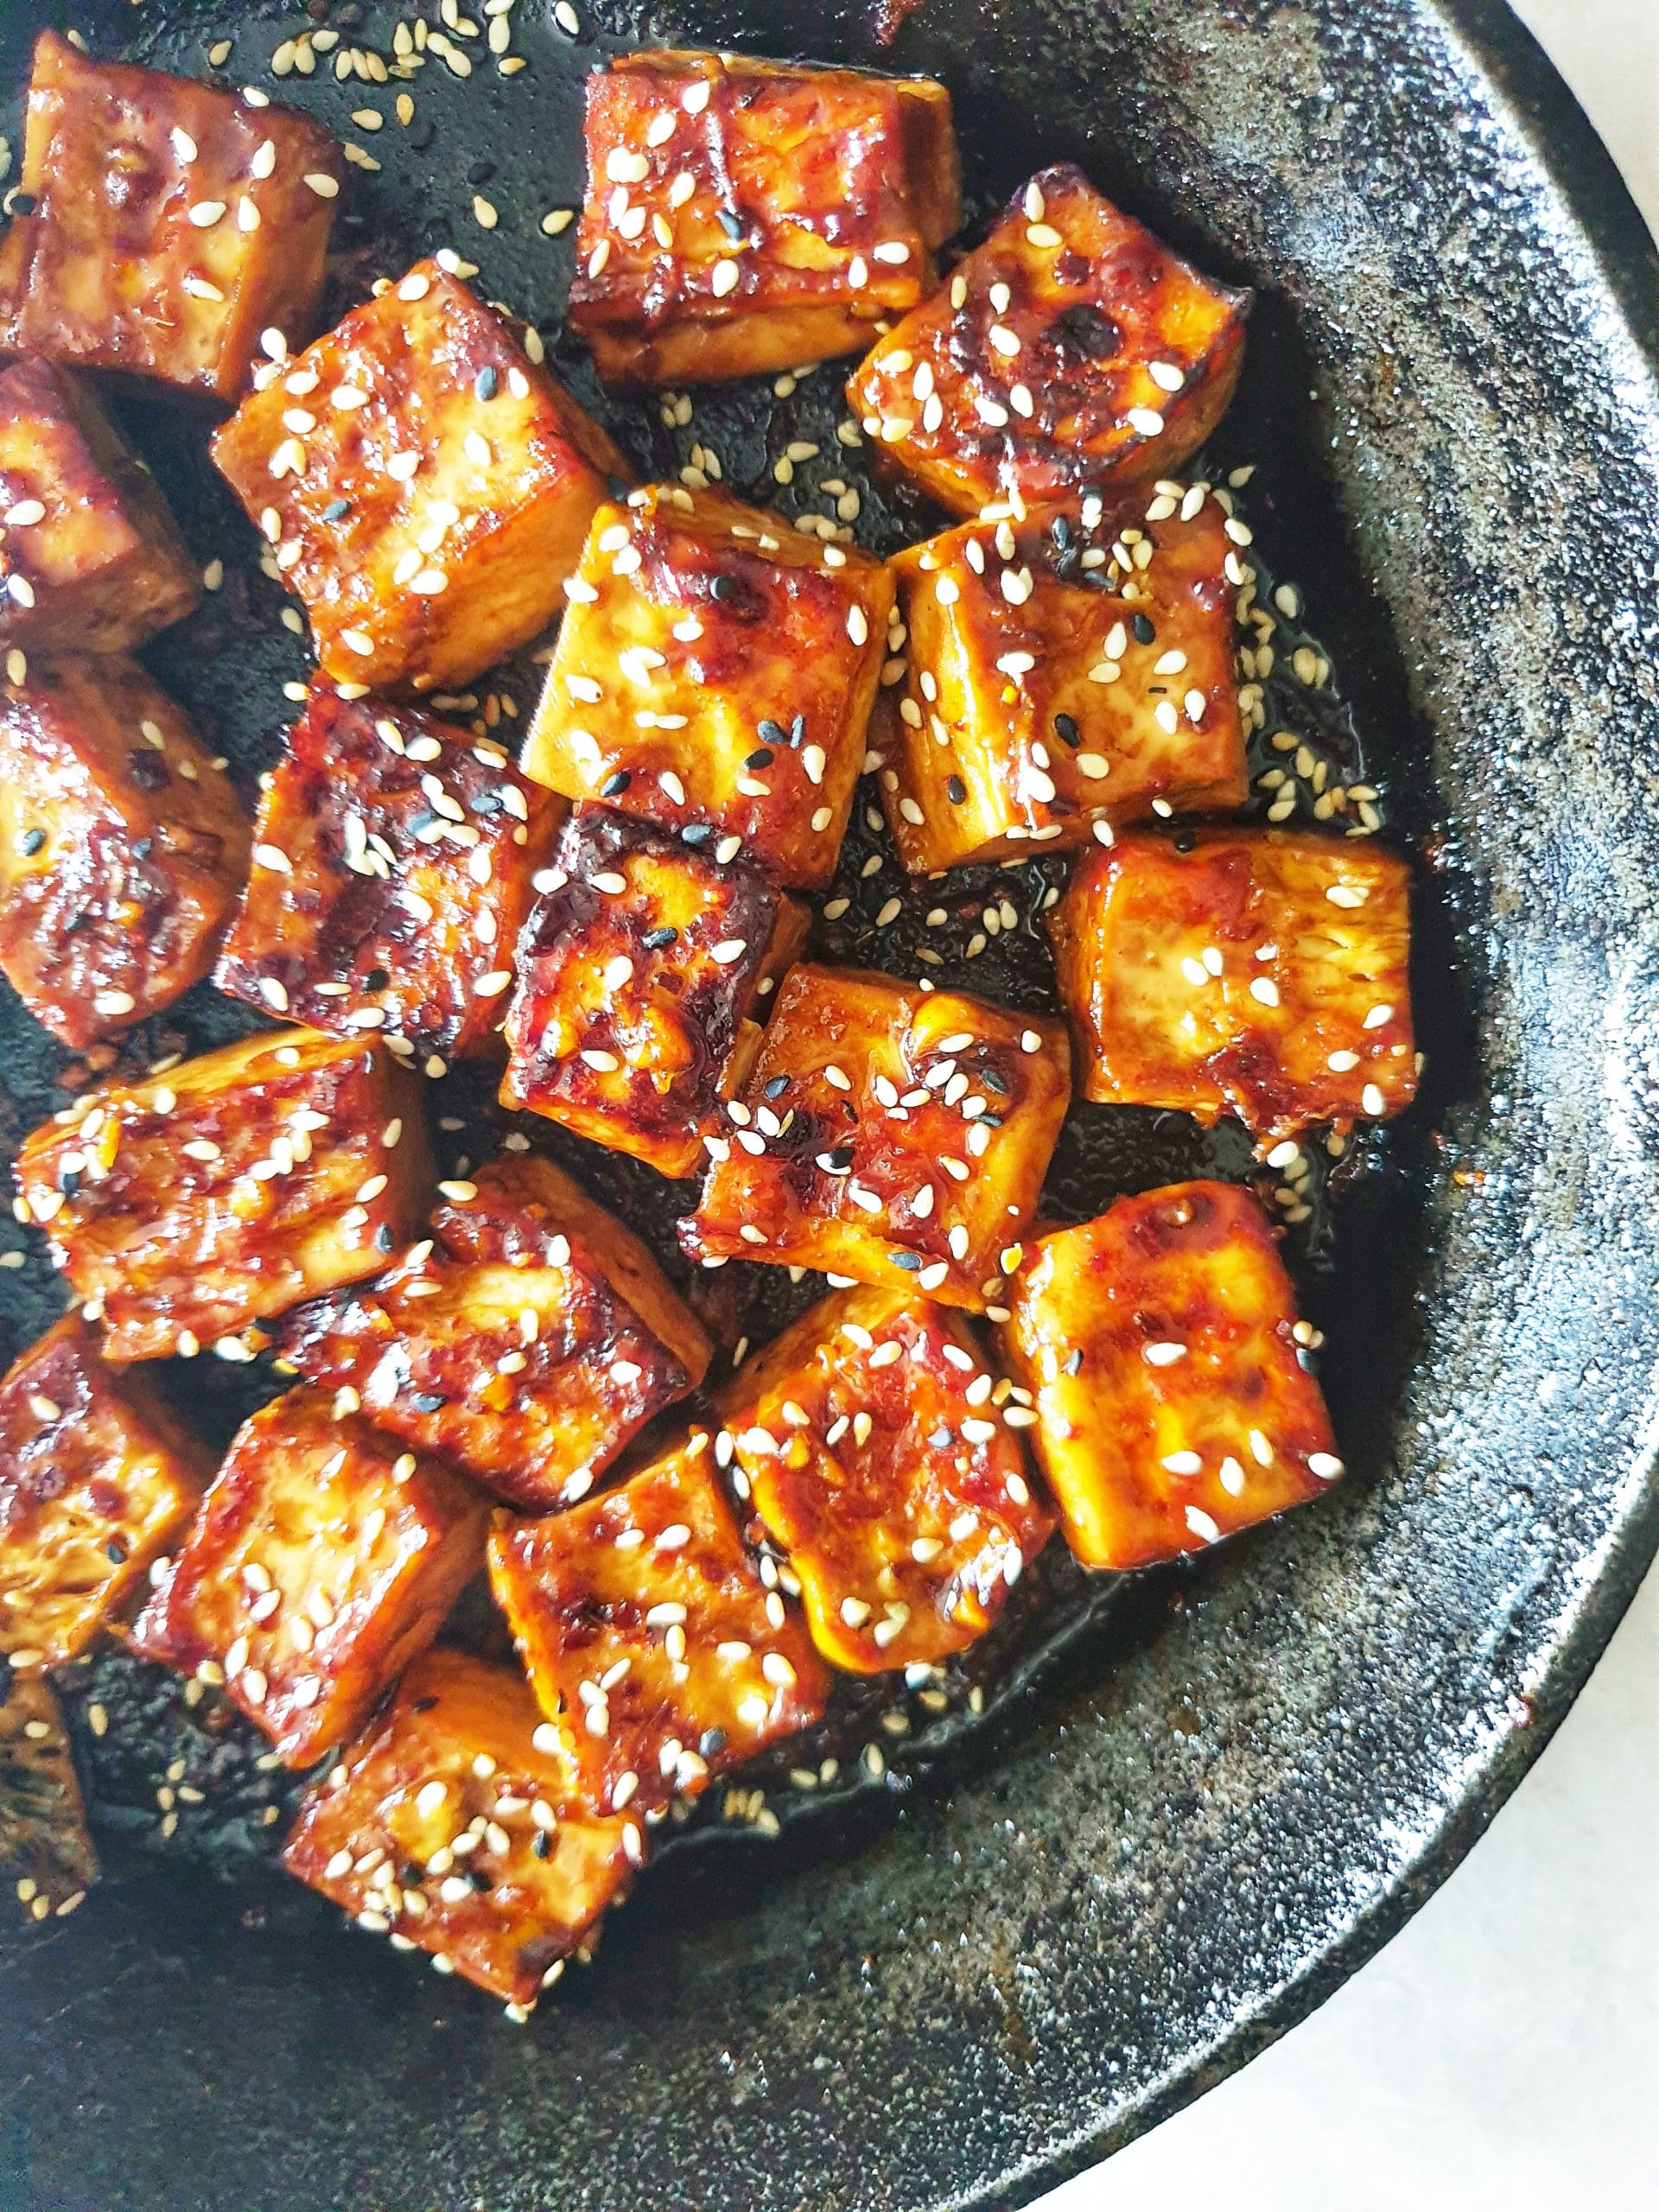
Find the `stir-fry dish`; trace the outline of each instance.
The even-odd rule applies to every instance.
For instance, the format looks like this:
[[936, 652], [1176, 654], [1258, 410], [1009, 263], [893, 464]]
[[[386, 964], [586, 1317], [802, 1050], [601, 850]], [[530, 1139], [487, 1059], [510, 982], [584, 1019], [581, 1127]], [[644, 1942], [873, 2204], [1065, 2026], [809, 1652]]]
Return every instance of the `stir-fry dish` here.
[[[1368, 804], [1252, 810], [1271, 620], [1236, 489], [1189, 471], [1240, 378], [1252, 301], [1183, 260], [1069, 164], [1043, 168], [968, 234], [950, 95], [940, 83], [701, 52], [633, 52], [593, 72], [568, 321], [603, 386], [653, 420], [704, 383], [841, 365], [845, 432], [914, 523], [892, 558], [858, 542], [858, 500], [804, 520], [734, 495], [709, 456], [652, 483], [556, 375], [539, 333], [486, 298], [448, 246], [372, 281], [320, 332], [353, 145], [264, 93], [101, 60], [51, 32], [38, 41], [0, 280], [0, 969], [27, 1010], [93, 1073], [17, 1152], [15, 1218], [60, 1274], [68, 1308], [0, 1385], [0, 1853], [28, 1916], [71, 1911], [97, 1872], [53, 1685], [107, 1642], [225, 1701], [305, 1783], [283, 1864], [365, 1928], [529, 2012], [702, 1795], [817, 1726], [853, 1677], [922, 1681], [993, 1630], [1046, 1546], [1111, 1573], [1177, 1560], [1325, 1492], [1344, 1471], [1280, 1246], [1284, 1214], [1261, 1176], [1134, 1190], [1084, 1221], [1050, 1166], [1077, 1101], [1237, 1123], [1265, 1169], [1407, 1109], [1420, 1077], [1408, 982], [1409, 880]], [[131, 391], [178, 399], [175, 435], [211, 449], [314, 656], [278, 756], [249, 789], [137, 656], [196, 608], [205, 585], [165, 497], [110, 410]], [[946, 902], [955, 871], [1061, 861], [1044, 920], [1057, 996], [1027, 1006], [827, 957], [823, 914], [854, 818], [877, 806], [918, 906]], [[428, 1109], [457, 1066], [486, 1071], [514, 1134], [458, 1175], [438, 1168]], [[747, 1264], [819, 1276], [817, 1299], [769, 1343], [734, 1344], [712, 1286]], [[614, 1153], [685, 1188], [677, 1249], [615, 1216], [571, 1162]], [[175, 1361], [257, 1369], [274, 1390], [219, 1456], [192, 1429]], [[122, 1040], [197, 986], [245, 1009], [194, 1057], [123, 1058]], [[476, 715], [478, 680], [532, 646], [543, 688], [523, 717]]]

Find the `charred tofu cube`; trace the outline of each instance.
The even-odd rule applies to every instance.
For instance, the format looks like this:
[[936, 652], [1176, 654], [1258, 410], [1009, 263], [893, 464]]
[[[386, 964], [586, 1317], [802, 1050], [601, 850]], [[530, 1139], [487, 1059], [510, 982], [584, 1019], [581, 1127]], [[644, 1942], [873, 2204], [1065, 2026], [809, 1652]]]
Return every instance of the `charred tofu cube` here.
[[730, 1137], [715, 1140], [700, 1206], [681, 1231], [686, 1250], [706, 1263], [737, 1257], [814, 1268], [887, 1288], [918, 1289], [948, 1305], [980, 1309], [1001, 1305], [1006, 1256], [1028, 1228], [1070, 1099], [1069, 1053], [1062, 1027], [949, 991], [925, 992], [873, 972], [800, 964], [787, 976], [741, 1098], [729, 1105]]
[[417, 1244], [373, 1287], [308, 1306], [292, 1316], [278, 1336], [282, 1354], [310, 1381], [341, 1391], [365, 1416], [412, 1444], [455, 1461], [517, 1505], [540, 1511], [578, 1499], [645, 1422], [699, 1384], [710, 1355], [707, 1338], [645, 1247], [546, 1159], [505, 1154], [467, 1182], [440, 1185], [444, 1200], [433, 1219], [437, 1242]]
[[541, 364], [541, 343], [432, 262], [426, 262], [353, 312], [246, 401], [213, 439], [213, 457], [270, 544], [287, 582], [306, 607], [321, 669], [339, 683], [423, 690], [463, 683], [538, 633], [554, 615], [596, 507], [626, 467], [617, 450]]
[[1082, 859], [1050, 921], [1059, 978], [1089, 1099], [1187, 1111], [1206, 1124], [1231, 1113], [1267, 1147], [1326, 1119], [1340, 1127], [1403, 1111], [1418, 1080], [1409, 995], [1409, 882], [1404, 861], [1365, 842], [1276, 831], [1217, 829], [1173, 842], [1141, 833]]
[[46, 360], [29, 360], [0, 372], [0, 640], [35, 650], [109, 654], [129, 652], [192, 612], [201, 594], [197, 570], [159, 486], [84, 383]]
[[580, 1802], [569, 1759], [518, 1670], [448, 1649], [426, 1652], [407, 1672], [394, 1701], [305, 1801], [283, 1856], [287, 1870], [351, 1913], [368, 1932], [388, 1933], [433, 1955], [436, 1962], [525, 2012], [558, 1976], [569, 1954], [590, 1954], [605, 1908], [620, 1899], [645, 1854], [642, 1832], [632, 1816], [595, 1816]]
[[696, 1796], [711, 1777], [822, 1717], [830, 1679], [799, 1618], [762, 1581], [745, 1547], [715, 1467], [709, 1433], [702, 1430], [681, 1448], [572, 1511], [531, 1521], [500, 1516], [490, 1543], [490, 1577], [543, 1709], [566, 1742], [587, 1801], [599, 1811], [658, 1810], [675, 1795]]
[[935, 252], [961, 223], [960, 173], [949, 94], [939, 83], [700, 52], [651, 51], [617, 57], [587, 80], [588, 184], [569, 312], [607, 382], [636, 385], [683, 384], [774, 371], [862, 349], [876, 323], [907, 314], [932, 286]]
[[906, 868], [919, 874], [1088, 841], [1096, 823], [1120, 823], [1161, 812], [1234, 810], [1249, 797], [1245, 735], [1240, 712], [1230, 545], [1222, 510], [1201, 492], [1192, 513], [1171, 492], [1106, 512], [1098, 499], [1085, 500], [1084, 523], [966, 524], [895, 559], [908, 640], [906, 688], [889, 721], [880, 783], [893, 836]]
[[245, 388], [267, 331], [281, 344], [302, 343], [311, 334], [323, 288], [329, 236], [344, 167], [340, 146], [324, 128], [295, 112], [145, 68], [97, 62], [51, 31], [38, 39], [29, 97], [21, 180], [32, 212], [15, 214], [0, 244], [0, 350], [156, 382], [192, 398], [233, 402]]
[[531, 880], [555, 836], [562, 805], [518, 774], [500, 747], [416, 709], [372, 697], [350, 701], [319, 680], [265, 788], [256, 830], [251, 877], [215, 974], [219, 987], [261, 1008], [347, 1035], [375, 1031], [397, 1055], [441, 1076], [451, 1058], [485, 1049], [500, 1026], [514, 943], [531, 902]]
[[584, 806], [564, 826], [543, 893], [517, 945], [518, 986], [505, 1023], [511, 1056], [502, 1100], [541, 1113], [599, 1144], [642, 1158], [667, 1177], [689, 1176], [702, 1159], [702, 1142], [751, 1065], [762, 1033], [755, 1019], [805, 938], [811, 920], [806, 906], [743, 866], [727, 867], [631, 817]]
[[201, 746], [188, 718], [134, 660], [30, 660], [21, 681], [0, 686], [0, 967], [32, 1013], [74, 1052], [163, 1009], [209, 970], [247, 872], [251, 829], [226, 774]]
[[1173, 474], [1210, 435], [1230, 401], [1241, 366], [1250, 296], [1208, 280], [1097, 193], [1076, 168], [1062, 164], [1040, 172], [940, 289], [883, 336], [849, 383], [849, 401], [880, 454], [953, 512], [970, 516], [1006, 503], [1076, 505], [1086, 489]]
[[1011, 1318], [1000, 1332], [1001, 1345], [1038, 1417], [1030, 1433], [1073, 1552], [1086, 1567], [1126, 1571], [1180, 1556], [1314, 1497], [1343, 1472], [1319, 1384], [1298, 1357], [1313, 1333], [1296, 1319], [1294, 1297], [1266, 1213], [1248, 1190], [1201, 1180], [1120, 1199], [1098, 1220], [1044, 1236], [1029, 1249], [1010, 1294]]
[[722, 494], [659, 486], [626, 505], [601, 507], [587, 541], [522, 762], [526, 774], [575, 800], [600, 800], [656, 823], [724, 863], [741, 857], [786, 887], [820, 889], [831, 879], [851, 807], [894, 598], [892, 575], [869, 555], [813, 537], [772, 513], [745, 507]]
[[1018, 1576], [1052, 1533], [1052, 1515], [1033, 1493], [1017, 1429], [1030, 1415], [1014, 1405], [961, 1318], [919, 1296], [865, 1287], [829, 1297], [743, 1364], [720, 1395], [735, 1460], [763, 1525], [790, 1558], [817, 1649], [837, 1667], [861, 1674], [938, 1661], [964, 1648], [995, 1624]]
[[298, 1389], [262, 1408], [238, 1433], [180, 1553], [135, 1624], [131, 1644], [143, 1656], [217, 1683], [291, 1766], [303, 1766], [355, 1733], [384, 1690], [431, 1641], [460, 1592], [482, 1566], [489, 1509], [480, 1495], [449, 1469], [407, 1452], [362, 1420], [336, 1416], [323, 1394]]
[[213, 1465], [208, 1452], [175, 1419], [142, 1376], [111, 1370], [101, 1358], [93, 1332], [73, 1315], [59, 1323], [16, 1363], [0, 1386], [0, 1650], [15, 1664], [60, 1664], [79, 1655], [142, 1586], [148, 1570], [189, 1521]]
[[118, 1362], [198, 1353], [309, 1297], [373, 1274], [410, 1231], [426, 1188], [428, 1163], [417, 1088], [375, 1044], [298, 1029], [251, 1036], [142, 1081], [92, 1090], [24, 1141], [17, 1180], [30, 1219], [46, 1230], [54, 1258], [90, 1314], [105, 1322], [105, 1356]]

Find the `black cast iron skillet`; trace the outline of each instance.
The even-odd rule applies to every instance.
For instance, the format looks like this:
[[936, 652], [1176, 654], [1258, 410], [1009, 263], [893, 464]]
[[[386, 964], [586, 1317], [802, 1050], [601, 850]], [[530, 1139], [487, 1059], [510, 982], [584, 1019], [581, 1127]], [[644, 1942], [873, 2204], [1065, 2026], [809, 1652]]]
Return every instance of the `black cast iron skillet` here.
[[[1304, 584], [1344, 704], [1276, 696], [1281, 718], [1386, 792], [1389, 834], [1420, 858], [1418, 1011], [1430, 1074], [1414, 1114], [1339, 1170], [1293, 1244], [1306, 1302], [1330, 1334], [1325, 1376], [1354, 1478], [1335, 1497], [1177, 1575], [1090, 1589], [1058, 1566], [983, 1663], [988, 1712], [898, 1745], [893, 1772], [763, 1838], [728, 1834], [678, 1844], [531, 2030], [359, 1939], [269, 1868], [262, 1808], [277, 1797], [234, 1732], [208, 1740], [153, 1678], [105, 1660], [69, 1700], [109, 1699], [116, 1724], [88, 1756], [110, 1880], [73, 1920], [0, 1947], [0, 2205], [5, 2212], [453, 2212], [697, 2206], [703, 2212], [1018, 2204], [1176, 2107], [1300, 2018], [1396, 1929], [1481, 1832], [1579, 1689], [1653, 1551], [1659, 1189], [1659, 830], [1655, 822], [1659, 270], [1633, 207], [1561, 85], [1498, 0], [924, 0], [890, 58], [949, 81], [982, 208], [1043, 161], [1068, 156], [1210, 269], [1261, 288], [1248, 375], [1213, 465], [1262, 464], [1248, 494], [1266, 563]], [[608, 42], [639, 37], [880, 61], [862, 8], [788, 0], [582, 8], [574, 44], [540, 0], [519, 0], [516, 82], [425, 73], [426, 150], [383, 131], [344, 228], [339, 296], [446, 242], [555, 341], [569, 257], [536, 223], [578, 195], [580, 78]], [[246, 562], [246, 531], [175, 416], [129, 412], [202, 556], [230, 555], [227, 588], [150, 657], [247, 772], [273, 758], [302, 658]], [[233, 28], [232, 81], [252, 80], [307, 16], [294, 6], [5, 0], [0, 80], [13, 102], [34, 31], [49, 20], [194, 73]], [[1077, 1109], [1048, 1193], [1063, 1214], [1183, 1172], [1249, 1173], [1243, 1144], [1161, 1119]], [[1030, 918], [1034, 884], [982, 873], [939, 944], [952, 979], [1035, 1003], [1049, 986]], [[699, 397], [697, 423], [740, 488], [768, 489], [767, 456], [834, 419], [832, 371], [781, 404], [760, 389]], [[0, 1145], [58, 1103], [61, 1058], [5, 996]], [[913, 973], [914, 913], [877, 935], [861, 831], [827, 950]], [[601, 1195], [658, 1236], [674, 1206], [645, 1172], [576, 1147]], [[153, 1782], [180, 1745], [216, 1787], [162, 1851]], [[59, 1292], [36, 1257], [0, 1292], [8, 1357], [54, 1311]], [[244, 1018], [203, 990], [148, 1033], [149, 1050], [211, 1043]], [[174, 1383], [218, 1434], [238, 1418], [245, 1378], [201, 1366]], [[684, 457], [649, 408], [612, 416], [642, 470]], [[331, 120], [391, 96], [319, 77], [286, 89]], [[973, 910], [1008, 889], [1017, 925], [969, 964]], [[872, 503], [863, 533], [880, 545], [922, 534], [928, 518]], [[467, 216], [481, 162], [506, 221], [487, 238]], [[390, 48], [387, 10], [315, 5], [352, 39], [357, 17]], [[467, 1122], [449, 1153], [480, 1141], [480, 1090], [434, 1105]], [[840, 1717], [846, 1745], [883, 1735], [876, 1712]], [[766, 1283], [750, 1318], [775, 1321], [779, 1285]], [[555, 357], [588, 397], [578, 348]]]

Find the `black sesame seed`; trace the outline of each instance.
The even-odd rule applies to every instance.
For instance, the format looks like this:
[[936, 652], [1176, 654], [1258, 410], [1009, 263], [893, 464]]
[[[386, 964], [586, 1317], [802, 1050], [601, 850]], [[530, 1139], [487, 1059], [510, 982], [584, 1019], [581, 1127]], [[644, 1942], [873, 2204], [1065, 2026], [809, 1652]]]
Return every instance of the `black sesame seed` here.
[[694, 847], [703, 845], [715, 834], [714, 825], [704, 823], [685, 824], [680, 833], [683, 842]]
[[994, 1112], [986, 1112], [978, 1116], [979, 1122], [983, 1126], [993, 1128], [998, 1128], [1003, 1126], [1005, 1117], [1001, 1114]]
[[416, 150], [425, 150], [432, 145], [435, 136], [435, 127], [429, 118], [421, 117], [410, 127], [408, 134], [409, 143]]
[[632, 781], [632, 772], [625, 770], [618, 770], [607, 779], [601, 787], [600, 793], [601, 798], [607, 798], [618, 795], [627, 789]]
[[787, 1088], [790, 1078], [787, 1075], [780, 1074], [768, 1079], [763, 1087], [764, 1094], [768, 1099], [777, 1099]]
[[474, 388], [475, 398], [486, 404], [496, 397], [499, 387], [499, 374], [494, 365], [487, 365], [479, 371], [474, 381]]
[[613, 474], [607, 477], [607, 493], [613, 502], [620, 502], [626, 499], [629, 493], [633, 487], [626, 479]]
[[1080, 743], [1080, 732], [1074, 718], [1065, 713], [1057, 713], [1053, 719], [1054, 730], [1063, 742], [1071, 748], [1077, 748]]
[[672, 926], [664, 926], [647, 932], [642, 939], [644, 948], [650, 950], [661, 950], [677, 942], [679, 933], [677, 928]]
[[28, 217], [36, 213], [36, 200], [35, 195], [26, 193], [18, 193], [12, 199], [10, 213], [14, 215]]
[[726, 1730], [717, 1726], [704, 1731], [699, 1740], [699, 1752], [704, 1758], [716, 1757], [726, 1748], [728, 1738]]
[[920, 1255], [913, 1252], [899, 1251], [892, 1253], [889, 1256], [893, 1264], [903, 1270], [909, 1272], [919, 1271], [923, 1264]]
[[383, 966], [378, 966], [368, 972], [365, 979], [365, 989], [371, 993], [376, 993], [385, 990], [390, 985], [391, 978], [389, 970]]
[[1155, 641], [1156, 634], [1155, 627], [1149, 617], [1138, 611], [1132, 619], [1132, 627], [1135, 637], [1139, 643], [1148, 646]]
[[531, 1843], [533, 1855], [543, 1861], [550, 1856], [553, 1847], [553, 1839], [547, 1830], [537, 1828]]
[[435, 1707], [439, 1701], [435, 1696], [427, 1696], [413, 1700], [411, 1709], [416, 1715], [424, 1714]]
[[1184, 830], [1176, 833], [1173, 841], [1175, 850], [1181, 854], [1189, 854], [1196, 849], [1196, 835], [1192, 830]]
[[1069, 521], [1064, 515], [1057, 515], [1051, 524], [1051, 534], [1056, 547], [1064, 552], [1071, 543], [1071, 531]]
[[741, 218], [734, 209], [721, 207], [717, 212], [717, 218], [723, 231], [729, 238], [736, 241], [744, 236], [744, 225]]
[[[852, 1147], [844, 1147], [833, 1149], [824, 1155], [831, 1168], [838, 1172], [850, 1169], [854, 1160], [854, 1152]], [[906, 1261], [900, 1259], [899, 1264], [907, 1264]]]
[[382, 1252], [388, 1254], [392, 1250], [395, 1240], [390, 1224], [383, 1222], [377, 1228], [373, 1240], [377, 1249]]
[[476, 1894], [486, 1894], [493, 1886], [491, 1878], [480, 1868], [469, 1868], [465, 1877]]
[[105, 1545], [106, 1556], [111, 1563], [119, 1566], [124, 1564], [129, 1555], [126, 1547], [118, 1541], [112, 1540]]
[[771, 719], [763, 719], [757, 724], [757, 733], [766, 745], [775, 747], [787, 746], [789, 742], [788, 734], [778, 721]]
[[442, 1394], [416, 1392], [413, 1397], [413, 1403], [416, 1410], [424, 1414], [435, 1413], [443, 1408], [448, 1400]]
[[321, 511], [321, 518], [324, 523], [330, 523], [344, 518], [351, 511], [352, 501], [345, 498], [336, 498], [329, 502]]
[[1063, 1371], [1067, 1375], [1075, 1376], [1081, 1370], [1084, 1356], [1081, 1347], [1075, 1349], [1071, 1352], [1064, 1364]]
[[717, 601], [730, 601], [738, 595], [738, 588], [735, 579], [723, 574], [714, 576], [709, 586], [710, 596]]
[[744, 766], [750, 770], [758, 770], [771, 766], [776, 755], [770, 747], [764, 746], [758, 748], [745, 759]]
[[1005, 1077], [994, 1065], [985, 1065], [978, 1071], [978, 1079], [988, 1088], [1006, 1097], [1009, 1092], [1009, 1085]]
[[46, 842], [46, 832], [41, 828], [31, 828], [24, 832], [18, 841], [18, 848], [23, 856], [31, 857], [41, 850]]
[[148, 859], [153, 849], [153, 839], [147, 836], [136, 841], [132, 848], [132, 856], [137, 860], [141, 861]]
[[81, 1184], [81, 1176], [79, 1171], [70, 1170], [63, 1173], [60, 1179], [58, 1187], [67, 1198], [73, 1198], [77, 1194]]
[[965, 785], [959, 776], [953, 774], [948, 779], [946, 789], [948, 798], [952, 804], [960, 805], [964, 803], [967, 795]]
[[425, 1871], [423, 1866], [412, 1860], [406, 1860], [400, 1871], [400, 1880], [405, 1887], [418, 1887], [424, 1878]]

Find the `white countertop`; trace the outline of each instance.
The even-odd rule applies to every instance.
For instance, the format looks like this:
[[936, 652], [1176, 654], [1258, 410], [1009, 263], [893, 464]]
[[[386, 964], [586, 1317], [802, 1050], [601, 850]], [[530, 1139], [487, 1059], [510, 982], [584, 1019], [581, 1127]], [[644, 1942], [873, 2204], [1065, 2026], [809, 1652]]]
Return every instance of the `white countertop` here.
[[[1659, 1885], [1653, 1871], [1659, 1827], [1659, 1570], [1655, 1570], [1559, 1734], [1471, 1856], [1402, 1933], [1319, 2011], [1248, 2068], [1107, 2164], [1042, 2199], [1041, 2212], [1164, 2212], [1192, 2201], [1249, 2212], [1626, 2212], [1656, 2200], [1654, 2113], [1659, 2107]], [[1516, 0], [1618, 159], [1649, 222], [1659, 232], [1659, 0]]]

